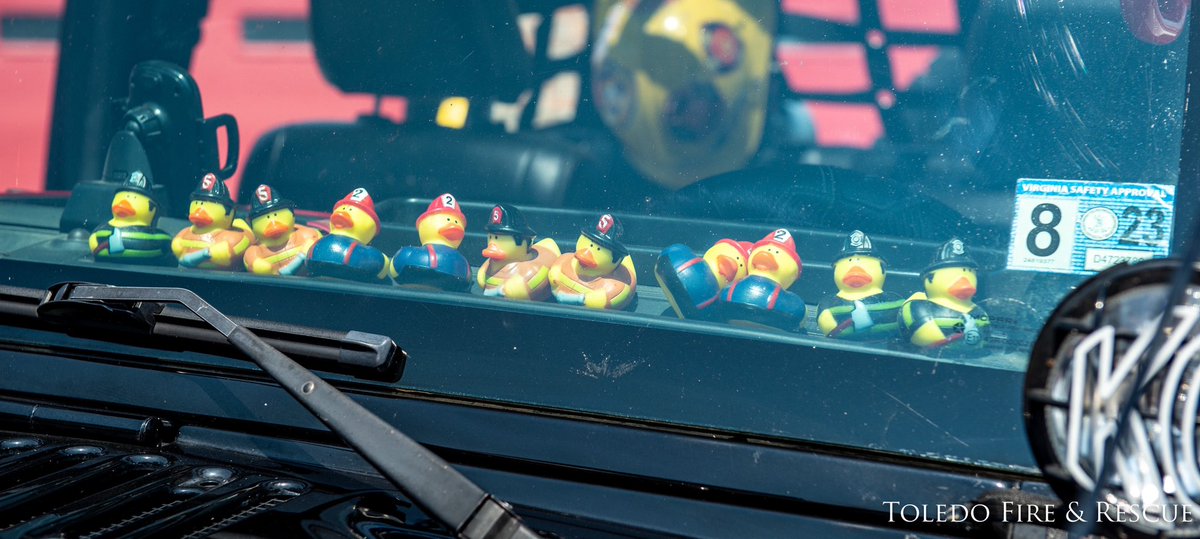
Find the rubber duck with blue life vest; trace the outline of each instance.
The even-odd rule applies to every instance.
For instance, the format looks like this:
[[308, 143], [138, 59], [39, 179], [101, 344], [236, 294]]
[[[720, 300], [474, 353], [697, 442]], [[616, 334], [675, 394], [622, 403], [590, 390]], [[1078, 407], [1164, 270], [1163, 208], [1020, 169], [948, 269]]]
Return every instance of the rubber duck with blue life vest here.
[[745, 278], [749, 272], [747, 261], [752, 244], [728, 239], [720, 239], [701, 256], [682, 243], [669, 246], [661, 252], [654, 269], [656, 279], [677, 316], [681, 318], [698, 318], [706, 314], [706, 310], [717, 302], [722, 289]]
[[982, 350], [988, 339], [991, 323], [987, 313], [973, 301], [978, 285], [978, 264], [969, 255], [963, 242], [953, 237], [939, 248], [933, 260], [921, 273], [925, 291], [913, 294], [903, 305], [899, 319], [901, 335], [913, 344], [929, 351], [947, 351], [967, 353]]
[[593, 228], [583, 228], [577, 241], [575, 253], [562, 254], [550, 269], [551, 292], [559, 303], [579, 305], [594, 309], [631, 309], [636, 306], [636, 272], [628, 251], [620, 240], [623, 234], [623, 226], [617, 218], [610, 214], [602, 214]]
[[550, 285], [549, 278], [550, 268], [562, 252], [552, 238], [548, 238], [535, 242], [536, 234], [517, 207], [507, 204], [498, 204], [492, 210], [488, 224], [484, 227], [488, 234], [488, 244], [482, 254], [486, 260], [477, 272], [477, 282], [485, 295], [521, 300], [546, 301], [550, 296]]
[[335, 204], [330, 220], [330, 233], [313, 244], [306, 258], [305, 267], [312, 276], [324, 276], [366, 282], [378, 282], [388, 277], [389, 258], [370, 244], [379, 232], [381, 224], [369, 192], [363, 188], [357, 188]]
[[800, 276], [802, 271], [802, 262], [796, 251], [795, 242], [790, 232], [785, 229], [777, 229], [754, 244], [749, 253], [749, 268], [747, 276], [723, 289], [719, 301], [720, 317], [730, 322], [769, 326], [787, 331], [798, 331], [802, 328], [806, 314], [806, 304], [800, 296], [788, 290]]
[[257, 241], [247, 249], [243, 256], [246, 270], [261, 275], [295, 275], [303, 273], [304, 264], [311, 246], [323, 236], [319, 230], [296, 223], [294, 211], [295, 205], [292, 201], [280, 197], [276, 190], [269, 185], [263, 184], [254, 189], [250, 215], [250, 225]]
[[852, 340], [885, 340], [897, 335], [899, 311], [905, 302], [901, 296], [884, 291], [886, 276], [886, 261], [874, 251], [870, 237], [858, 229], [845, 238], [841, 251], [833, 266], [834, 280], [838, 291], [835, 295], [824, 298], [818, 306], [817, 324], [823, 335], [833, 338]]
[[247, 223], [236, 217], [235, 205], [224, 182], [211, 173], [206, 173], [190, 197], [189, 218], [191, 226], [184, 229], [172, 240], [171, 248], [182, 267], [232, 271], [244, 270], [243, 255], [254, 240], [254, 235]]
[[170, 262], [170, 247], [172, 239], [168, 233], [156, 227], [158, 206], [151, 191], [150, 179], [142, 171], [134, 170], [116, 191], [112, 200], [112, 219], [96, 228], [89, 238], [89, 250], [97, 260], [102, 260], [141, 263], [157, 263], [165, 260]]
[[449, 193], [444, 193], [432, 201], [425, 212], [417, 218], [416, 225], [421, 245], [404, 247], [395, 254], [392, 263], [391, 274], [397, 284], [448, 290], [465, 291], [470, 288], [472, 277], [470, 265], [466, 259], [458, 250], [465, 235], [467, 220], [454, 196]]

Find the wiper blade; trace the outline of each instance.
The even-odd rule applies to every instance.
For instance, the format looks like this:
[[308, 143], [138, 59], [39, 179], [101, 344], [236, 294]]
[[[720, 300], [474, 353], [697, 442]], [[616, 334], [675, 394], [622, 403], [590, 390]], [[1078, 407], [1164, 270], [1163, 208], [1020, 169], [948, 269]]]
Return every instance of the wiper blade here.
[[116, 311], [112, 316], [136, 321], [142, 318], [145, 310], [153, 310], [166, 303], [178, 303], [190, 310], [227, 338], [229, 342], [243, 352], [331, 430], [357, 451], [385, 477], [423, 509], [463, 538], [533, 538], [538, 536], [526, 527], [507, 504], [495, 498], [469, 480], [445, 461], [366, 409], [332, 386], [217, 310], [193, 292], [184, 288], [126, 287], [73, 283], [63, 283], [50, 288], [38, 310], [66, 301], [84, 301]]
[[[227, 338], [189, 310], [177, 305], [148, 304], [144, 306], [128, 305], [119, 310], [99, 303], [74, 300], [57, 301], [44, 305], [46, 290], [0, 286], [0, 317], [7, 317], [36, 329], [49, 325], [70, 335], [125, 344], [136, 342], [138, 346], [172, 350], [183, 350], [237, 357], [241, 354], [230, 345]], [[407, 362], [406, 352], [387, 336], [356, 331], [343, 332], [235, 317], [234, 322], [249, 329], [267, 343], [310, 368], [384, 382], [396, 382], [401, 379]]]

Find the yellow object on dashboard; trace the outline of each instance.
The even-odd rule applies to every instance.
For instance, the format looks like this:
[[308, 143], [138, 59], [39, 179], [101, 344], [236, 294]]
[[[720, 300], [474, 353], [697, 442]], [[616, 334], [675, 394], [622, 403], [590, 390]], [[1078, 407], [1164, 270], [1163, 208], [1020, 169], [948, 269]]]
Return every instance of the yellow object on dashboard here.
[[469, 100], [464, 97], [450, 97], [442, 100], [439, 105], [436, 117], [436, 124], [442, 127], [454, 129], [462, 129], [466, 124], [469, 111]]
[[628, 159], [647, 177], [668, 187], [679, 188], [704, 178], [744, 167], [759, 148], [765, 119], [777, 5], [776, 0], [599, 0], [596, 5], [592, 93], [600, 117], [622, 142]]

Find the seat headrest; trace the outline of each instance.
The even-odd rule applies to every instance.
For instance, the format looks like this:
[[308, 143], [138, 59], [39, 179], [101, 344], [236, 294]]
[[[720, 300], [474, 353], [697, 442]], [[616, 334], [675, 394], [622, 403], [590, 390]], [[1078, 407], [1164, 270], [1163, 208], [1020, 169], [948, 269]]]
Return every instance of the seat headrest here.
[[320, 69], [326, 78], [343, 91], [383, 95], [442, 97], [446, 96], [491, 97], [512, 100], [533, 83], [532, 60], [522, 44], [517, 24], [517, 9], [513, 0], [359, 0], [352, 2], [333, 0], [311, 0], [312, 39]]

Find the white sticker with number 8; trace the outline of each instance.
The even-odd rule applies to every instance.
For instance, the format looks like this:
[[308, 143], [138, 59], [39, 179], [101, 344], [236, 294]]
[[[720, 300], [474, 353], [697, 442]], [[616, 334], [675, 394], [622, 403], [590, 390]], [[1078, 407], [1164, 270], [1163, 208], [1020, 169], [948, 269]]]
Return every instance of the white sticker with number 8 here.
[[1071, 257], [1074, 251], [1075, 231], [1079, 205], [1075, 200], [1047, 200], [1038, 196], [1020, 199], [1017, 207], [1009, 256], [1008, 268], [1019, 269], [1068, 272], [1073, 270]]

